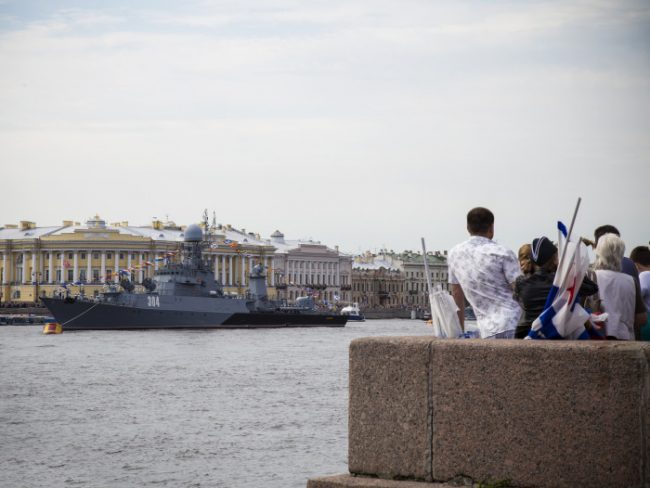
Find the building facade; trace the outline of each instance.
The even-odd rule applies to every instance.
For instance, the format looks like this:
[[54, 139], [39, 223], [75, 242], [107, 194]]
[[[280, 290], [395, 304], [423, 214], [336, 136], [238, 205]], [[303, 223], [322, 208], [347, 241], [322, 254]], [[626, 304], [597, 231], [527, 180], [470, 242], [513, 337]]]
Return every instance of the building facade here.
[[401, 308], [404, 302], [403, 292], [404, 288], [404, 278], [399, 262], [386, 255], [377, 256], [368, 252], [363, 255], [354, 258], [353, 269], [352, 301], [358, 303], [361, 308]]
[[[409, 251], [398, 253], [382, 251], [377, 254], [368, 252], [355, 257], [352, 276], [353, 292], [353, 301], [366, 308], [402, 308], [417, 309], [429, 307], [428, 294], [428, 287], [423, 255]], [[434, 289], [438, 286], [445, 290], [449, 290], [446, 251], [440, 252], [428, 252], [427, 259], [432, 285]]]
[[290, 302], [294, 302], [296, 298], [310, 294], [315, 297], [317, 302], [331, 306], [341, 302], [347, 302], [351, 299], [352, 281], [352, 257], [339, 251], [338, 247], [331, 248], [317, 241], [287, 240], [280, 231], [275, 231], [268, 242], [275, 247], [273, 273], [278, 297], [283, 298]]

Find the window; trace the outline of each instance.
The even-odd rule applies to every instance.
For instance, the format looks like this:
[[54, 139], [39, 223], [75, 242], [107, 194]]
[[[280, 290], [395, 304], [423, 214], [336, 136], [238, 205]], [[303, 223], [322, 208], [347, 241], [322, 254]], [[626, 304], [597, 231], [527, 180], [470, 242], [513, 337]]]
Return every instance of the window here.
[[49, 269], [46, 269], [45, 272], [45, 282], [50, 282], [50, 276]]
[[81, 254], [81, 259], [85, 260], [86, 258], [86, 253], [84, 252], [82, 253]]
[[80, 281], [85, 282], [86, 280], [86, 269], [81, 269], [79, 275], [79, 279]]
[[19, 290], [15, 290], [12, 295], [12, 298], [15, 299], [20, 299], [21, 295]]
[[93, 259], [99, 259], [99, 253], [93, 253]]
[[62, 276], [61, 269], [57, 269], [56, 272], [56, 282], [61, 282], [62, 280]]
[[92, 272], [92, 276], [93, 282], [98, 282], [100, 278], [100, 270], [98, 269], [93, 269]]
[[68, 259], [73, 259], [73, 253], [68, 253]]
[[50, 253], [45, 253], [45, 259], [49, 259], [50, 257]]
[[73, 271], [74, 270], [68, 269], [67, 272], [67, 281], [72, 282], [74, 280]]
[[108, 253], [107, 256], [107, 260], [113, 259], [112, 258], [112, 253]]
[[122, 260], [124, 259], [124, 253], [119, 253], [119, 259]]
[[61, 253], [57, 253], [56, 255], [56, 259], [61, 259]]

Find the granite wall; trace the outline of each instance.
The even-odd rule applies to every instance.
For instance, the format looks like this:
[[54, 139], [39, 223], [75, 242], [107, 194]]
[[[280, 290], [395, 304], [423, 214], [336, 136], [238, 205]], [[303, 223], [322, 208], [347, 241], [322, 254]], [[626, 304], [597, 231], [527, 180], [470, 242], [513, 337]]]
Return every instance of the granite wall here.
[[[509, 479], [512, 486], [536, 487], [618, 486], [633, 487], [650, 486], [650, 470], [648, 466], [649, 368], [650, 346], [644, 343], [547, 341], [438, 340], [428, 337], [380, 337], [354, 340], [350, 346], [349, 469], [351, 474], [391, 480], [447, 481], [459, 476], [496, 483]], [[307, 486], [322, 486], [322, 479]], [[363, 478], [348, 477], [358, 484]]]

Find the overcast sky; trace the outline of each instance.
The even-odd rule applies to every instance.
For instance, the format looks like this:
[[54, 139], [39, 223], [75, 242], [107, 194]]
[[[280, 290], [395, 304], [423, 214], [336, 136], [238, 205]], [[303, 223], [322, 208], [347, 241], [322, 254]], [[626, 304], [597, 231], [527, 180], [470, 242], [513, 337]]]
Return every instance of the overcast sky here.
[[430, 250], [447, 249], [466, 238], [465, 215], [472, 206], [486, 206], [496, 213], [496, 239], [514, 249], [540, 235], [556, 236], [555, 221], [569, 220], [578, 196], [584, 197], [575, 232], [590, 237], [598, 224], [617, 224], [629, 249], [650, 240], [650, 3], [623, 1], [440, 1], [424, 0], [110, 1], [0, 1], [0, 225], [31, 219], [39, 225], [56, 225], [65, 219], [84, 221], [96, 212], [109, 221], [127, 220], [134, 225], [148, 224], [154, 216], [182, 223], [198, 222], [204, 209], [216, 212], [217, 221], [269, 236], [277, 228], [289, 238], [312, 238], [353, 253], [368, 249], [418, 249], [423, 235]]

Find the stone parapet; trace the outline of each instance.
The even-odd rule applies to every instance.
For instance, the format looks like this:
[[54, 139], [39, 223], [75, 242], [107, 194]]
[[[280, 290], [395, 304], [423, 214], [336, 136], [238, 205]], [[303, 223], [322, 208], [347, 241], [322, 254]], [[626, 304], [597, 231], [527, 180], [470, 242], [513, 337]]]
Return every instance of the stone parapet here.
[[[384, 479], [430, 482], [450, 480], [460, 475], [479, 481], [497, 482], [507, 480], [514, 486], [541, 487], [610, 486], [640, 487], [650, 485], [650, 470], [648, 466], [649, 404], [649, 369], [650, 345], [636, 342], [440, 340], [429, 337], [380, 337], [354, 340], [350, 346], [349, 473]], [[309, 484], [315, 488], [364, 485]]]

